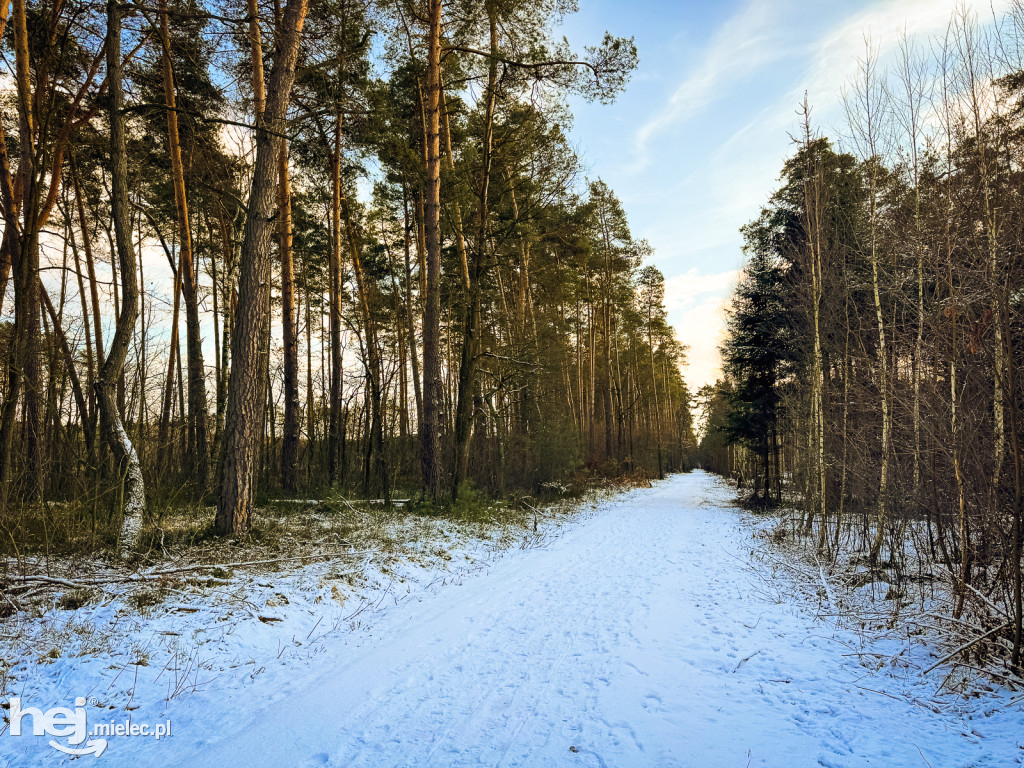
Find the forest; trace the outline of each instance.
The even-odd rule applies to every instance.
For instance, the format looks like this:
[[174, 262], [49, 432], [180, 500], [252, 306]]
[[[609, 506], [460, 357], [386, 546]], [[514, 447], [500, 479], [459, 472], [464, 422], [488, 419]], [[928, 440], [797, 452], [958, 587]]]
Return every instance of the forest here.
[[1024, 0], [875, 0], [857, 3], [459, 0], [0, 0], [0, 765], [47, 768], [91, 755], [113, 766], [708, 766], [1019, 765], [1024, 732]]
[[314, 498], [333, 493], [388, 503], [397, 496], [440, 507], [466, 497], [542, 493], [590, 476], [659, 475], [685, 467], [696, 444], [680, 346], [666, 320], [663, 279], [644, 240], [635, 240], [615, 192], [584, 168], [568, 136], [572, 99], [610, 102], [624, 88], [638, 60], [634, 40], [610, 35], [576, 49], [557, 31], [574, 0], [274, 0], [142, 1], [2, 0], [0, 16], [6, 74], [0, 129], [0, 198], [4, 227], [0, 256], [0, 548], [12, 554], [39, 549], [114, 549], [131, 557], [146, 527], [169, 506], [190, 505], [220, 535], [243, 536], [251, 530], [254, 507], [269, 498]]
[[803, 529], [823, 555], [852, 554], [871, 570], [915, 576], [937, 564], [953, 583], [949, 611], [956, 622], [979, 615], [980, 631], [1003, 640], [987, 650], [1007, 657], [1017, 669], [1022, 651], [1021, 553], [1024, 476], [1021, 367], [1024, 362], [1024, 173], [1024, 50], [1020, 7], [997, 26], [982, 25], [964, 9], [954, 14], [947, 31], [932, 43], [904, 39], [895, 58], [883, 67], [868, 37], [856, 80], [844, 94], [847, 121], [833, 141], [818, 132], [807, 99], [801, 111], [802, 125], [771, 200], [744, 229], [746, 265], [730, 306], [723, 379], [699, 394], [709, 427], [701, 443], [701, 462], [740, 480], [757, 506], [798, 505]]

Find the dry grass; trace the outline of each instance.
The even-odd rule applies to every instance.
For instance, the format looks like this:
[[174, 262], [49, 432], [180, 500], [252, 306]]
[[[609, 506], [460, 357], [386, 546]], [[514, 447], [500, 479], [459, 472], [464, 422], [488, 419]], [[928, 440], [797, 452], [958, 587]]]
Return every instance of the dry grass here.
[[537, 498], [521, 493], [498, 501], [468, 487], [457, 503], [439, 507], [417, 496], [395, 507], [333, 495], [323, 500], [270, 500], [255, 510], [252, 529], [245, 537], [218, 537], [214, 531], [214, 507], [170, 502], [152, 505], [135, 559], [127, 565], [115, 557], [118, 527], [116, 517], [83, 503], [41, 504], [0, 514], [0, 617], [21, 613], [37, 614], [49, 606], [72, 612], [104, 601], [109, 595], [108, 585], [141, 615], [177, 592], [218, 588], [236, 581], [239, 569], [251, 576], [272, 573], [309, 563], [338, 563], [340, 586], [355, 586], [370, 559], [386, 574], [401, 560], [429, 567], [451, 560], [450, 548], [470, 539], [487, 540], [493, 548], [524, 548], [541, 545], [550, 532], [543, 523], [572, 514], [585, 501], [592, 501], [627, 488], [650, 485], [646, 476], [636, 473], [611, 480], [600, 474], [582, 473], [568, 486], [545, 487]]
[[370, 557], [386, 574], [400, 559], [426, 565], [452, 559], [448, 549], [461, 539], [488, 539], [498, 548], [516, 546], [537, 536], [539, 520], [549, 518], [556, 507], [538, 507], [539, 501], [528, 496], [497, 502], [470, 490], [456, 504], [441, 508], [416, 500], [397, 506], [351, 501], [338, 496], [319, 501], [275, 500], [258, 507], [250, 534], [239, 538], [217, 537], [213, 530], [214, 508], [195, 505], [164, 505], [145, 522], [136, 559], [126, 565], [113, 556], [117, 537], [110, 523], [102, 535], [91, 533], [94, 518], [73, 505], [34, 508], [23, 516], [17, 529], [7, 527], [9, 546], [0, 578], [0, 606], [7, 617], [19, 610], [37, 613], [48, 605], [72, 612], [104, 600], [104, 584], [112, 585], [130, 607], [142, 615], [180, 590], [212, 589], [232, 582], [239, 567], [250, 574], [276, 571], [314, 562], [340, 562], [345, 584], [354, 585], [352, 571], [360, 571], [365, 560]]

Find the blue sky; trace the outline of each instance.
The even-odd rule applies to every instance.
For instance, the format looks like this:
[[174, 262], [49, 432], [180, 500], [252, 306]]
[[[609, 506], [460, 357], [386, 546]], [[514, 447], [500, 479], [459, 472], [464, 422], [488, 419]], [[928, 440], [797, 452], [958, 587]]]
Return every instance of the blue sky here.
[[[783, 160], [794, 148], [790, 136], [799, 130], [797, 111], [806, 89], [818, 131], [842, 142], [845, 126], [840, 92], [854, 74], [868, 33], [883, 65], [896, 53], [902, 30], [926, 48], [933, 36], [944, 33], [958, 0], [831, 0], [727, 0], [720, 2], [645, 0], [580, 0], [580, 12], [566, 19], [562, 31], [576, 47], [598, 42], [606, 29], [617, 36], [635, 36], [641, 62], [626, 92], [613, 105], [574, 103], [575, 124], [571, 133], [591, 177], [600, 177], [616, 191], [630, 218], [634, 238], [646, 238], [656, 250], [652, 260], [666, 276], [666, 303], [678, 336], [689, 348], [686, 376], [692, 388], [714, 380], [719, 371], [718, 347], [723, 329], [723, 309], [742, 263], [740, 227], [755, 216], [776, 185]], [[982, 22], [1006, 10], [1010, 0], [967, 0]]]

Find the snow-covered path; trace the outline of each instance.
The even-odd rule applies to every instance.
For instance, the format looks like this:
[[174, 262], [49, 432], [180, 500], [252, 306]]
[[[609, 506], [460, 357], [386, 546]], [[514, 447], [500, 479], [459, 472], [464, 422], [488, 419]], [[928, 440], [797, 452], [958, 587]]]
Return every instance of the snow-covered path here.
[[170, 740], [121, 740], [100, 761], [107, 765], [214, 767], [555, 766], [695, 766], [1007, 766], [1020, 761], [1023, 715], [1011, 709], [971, 721], [873, 691], [865, 670], [842, 643], [855, 640], [821, 622], [800, 602], [772, 600], [744, 567], [755, 544], [739, 510], [728, 506], [731, 490], [710, 475], [696, 471], [607, 501], [546, 548], [510, 553], [485, 572], [375, 615], [371, 629], [337, 638], [318, 657], [235, 690], [209, 690], [171, 702], [165, 711], [175, 726]]

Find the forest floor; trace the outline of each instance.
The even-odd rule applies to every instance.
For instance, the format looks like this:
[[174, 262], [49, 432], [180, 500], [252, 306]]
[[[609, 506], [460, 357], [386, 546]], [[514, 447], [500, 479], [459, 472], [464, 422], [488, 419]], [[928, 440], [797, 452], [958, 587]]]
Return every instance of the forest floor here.
[[[170, 736], [110, 735], [99, 765], [152, 767], [485, 766], [740, 766], [1010, 766], [1024, 762], [1024, 710], [1019, 693], [980, 677], [950, 686], [947, 667], [924, 672], [946, 654], [927, 632], [880, 631], [873, 623], [835, 614], [855, 597], [877, 599], [876, 617], [887, 615], [892, 601], [833, 581], [778, 535], [777, 518], [754, 515], [735, 506], [735, 491], [720, 479], [696, 470], [644, 488], [590, 500], [571, 512], [547, 512], [528, 525], [466, 524], [397, 515], [383, 523], [390, 546], [361, 550], [350, 542], [347, 556], [271, 572], [233, 569], [170, 587], [148, 606], [137, 594], [111, 587], [76, 610], [58, 607], [4, 619], [2, 698], [21, 697], [21, 707], [73, 707], [80, 696], [89, 728], [130, 719], [137, 726], [170, 723]], [[33, 736], [28, 715], [21, 736], [0, 732], [0, 766], [50, 766], [74, 759], [67, 750], [91, 748], [65, 736]]]

